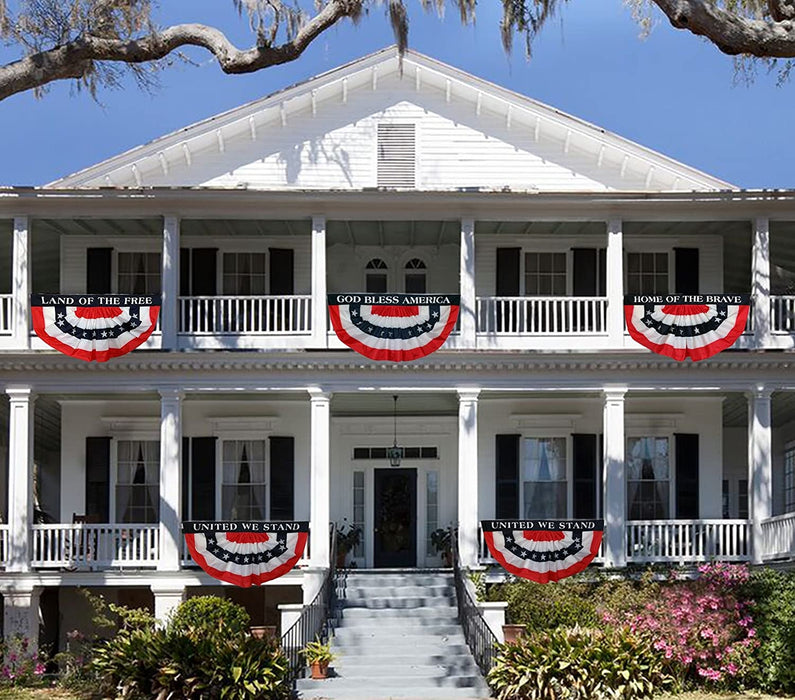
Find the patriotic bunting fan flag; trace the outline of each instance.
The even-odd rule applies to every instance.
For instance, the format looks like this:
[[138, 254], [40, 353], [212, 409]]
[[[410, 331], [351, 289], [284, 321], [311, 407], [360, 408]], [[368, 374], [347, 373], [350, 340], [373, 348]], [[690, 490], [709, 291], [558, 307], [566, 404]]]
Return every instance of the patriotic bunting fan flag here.
[[31, 311], [33, 328], [40, 339], [56, 350], [82, 360], [102, 362], [126, 354], [146, 341], [155, 329], [160, 308], [160, 295], [77, 295], [33, 294], [31, 298]]
[[584, 570], [597, 555], [602, 540], [603, 520], [522, 520], [516, 521], [494, 520], [484, 520], [481, 524], [488, 548], [495, 560], [513, 575], [539, 583], [557, 581]]
[[633, 339], [656, 353], [681, 361], [688, 357], [695, 361], [706, 359], [733, 345], [745, 329], [749, 313], [750, 295], [731, 294], [693, 295], [629, 295], [625, 297], [625, 314], [627, 329]]
[[332, 294], [328, 296], [329, 313], [335, 333], [343, 343], [357, 352], [373, 360], [386, 360], [396, 362], [415, 360], [433, 353], [443, 344], [455, 326], [459, 310], [460, 295], [407, 294]]
[[242, 587], [259, 585], [288, 573], [300, 560], [308, 539], [308, 522], [264, 522], [258, 521], [236, 522], [190, 521], [182, 525], [188, 547], [194, 561], [206, 572], [215, 578]]

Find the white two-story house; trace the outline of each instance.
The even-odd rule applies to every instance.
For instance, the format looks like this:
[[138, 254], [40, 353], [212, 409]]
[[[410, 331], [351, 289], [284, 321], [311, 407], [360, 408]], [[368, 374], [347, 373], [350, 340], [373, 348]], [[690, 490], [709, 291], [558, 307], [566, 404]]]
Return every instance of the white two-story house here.
[[[363, 529], [363, 541], [348, 558], [359, 567], [440, 567], [429, 533], [456, 524], [462, 561], [473, 568], [487, 560], [478, 520], [497, 517], [604, 517], [606, 525], [600, 565], [609, 568], [658, 562], [689, 564], [715, 559], [759, 563], [793, 559], [795, 541], [795, 192], [742, 190], [579, 119], [421, 55], [388, 49], [154, 141], [41, 188], [3, 188], [0, 197], [0, 381], [6, 396], [0, 416], [0, 566], [6, 634], [19, 631], [56, 643], [88, 617], [78, 586], [164, 614], [188, 594], [220, 591], [247, 605], [255, 623], [275, 623], [277, 605], [307, 601], [329, 562], [329, 527], [346, 521]], [[460, 293], [459, 325], [441, 349], [420, 361], [396, 364], [370, 360], [344, 347], [328, 325], [327, 293], [359, 291]], [[103, 364], [86, 363], [53, 351], [31, 332], [29, 297], [30, 293], [162, 293], [159, 328], [141, 349]], [[641, 348], [624, 330], [624, 293], [752, 293], [753, 301], [748, 329], [732, 348], [700, 363], [679, 363]], [[223, 587], [191, 563], [179, 529], [182, 519], [309, 520], [310, 546], [301, 567], [259, 589]], [[400, 466], [390, 466], [386, 450], [396, 440], [404, 449]]]

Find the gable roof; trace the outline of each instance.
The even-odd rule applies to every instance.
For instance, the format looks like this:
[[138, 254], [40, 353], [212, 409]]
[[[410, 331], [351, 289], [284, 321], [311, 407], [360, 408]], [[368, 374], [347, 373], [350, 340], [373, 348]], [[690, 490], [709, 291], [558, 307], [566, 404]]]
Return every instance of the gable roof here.
[[[407, 51], [401, 62], [396, 47], [389, 47], [280, 91], [173, 132], [44, 186], [50, 188], [176, 186], [251, 187], [251, 181], [223, 177], [229, 165], [212, 158], [243, 143], [251, 144], [270, 129], [285, 129], [300, 115], [322, 116], [328, 106], [351, 103], [364, 94], [392, 89], [388, 96], [393, 99], [398, 78], [403, 100], [435, 99], [439, 104], [466, 106], [473, 120], [491, 121], [482, 130], [492, 129], [497, 117], [506, 131], [521, 132], [530, 154], [536, 149], [545, 168], [554, 165], [580, 178], [575, 190], [684, 191], [736, 190], [735, 186], [552, 107], [479, 78], [417, 52]], [[537, 192], [538, 186], [508, 182], [498, 187], [492, 182], [478, 189], [526, 189]], [[326, 189], [357, 189], [356, 183], [343, 183]], [[417, 189], [451, 189], [450, 185], [437, 187], [426, 183]], [[544, 187], [548, 192], [557, 188], [554, 183]], [[270, 188], [266, 181], [253, 187]]]

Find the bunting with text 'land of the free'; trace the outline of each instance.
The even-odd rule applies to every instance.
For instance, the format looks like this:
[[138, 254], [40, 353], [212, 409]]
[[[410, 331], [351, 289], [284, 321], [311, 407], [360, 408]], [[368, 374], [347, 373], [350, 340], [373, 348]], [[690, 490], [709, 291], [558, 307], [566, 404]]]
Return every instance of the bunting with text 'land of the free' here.
[[354, 294], [328, 294], [329, 313], [333, 327], [339, 339], [347, 346], [370, 359], [400, 362], [415, 360], [430, 354], [442, 346], [455, 326], [459, 311], [460, 296], [440, 294]]
[[127, 353], [138, 347], [148, 339], [156, 327], [161, 302], [159, 294], [145, 295], [98, 294], [71, 295], [56, 294], [31, 294], [31, 312], [33, 328], [38, 337], [51, 347], [67, 355], [86, 361], [104, 362]]
[[732, 346], [746, 329], [750, 306], [750, 294], [675, 294], [671, 295], [626, 295], [624, 301], [626, 325], [631, 338], [656, 353], [681, 361], [689, 358], [694, 361], [704, 360]]
[[193, 559], [203, 570], [216, 579], [241, 587], [249, 587], [262, 584], [287, 574], [301, 559], [308, 540], [309, 524], [305, 521], [264, 522], [260, 521], [185, 521], [182, 526], [187, 545]]
[[575, 519], [571, 520], [483, 520], [481, 525], [487, 546], [494, 559], [511, 574], [539, 583], [546, 583], [560, 580], [584, 570], [598, 553], [602, 540], [604, 521], [600, 520]]

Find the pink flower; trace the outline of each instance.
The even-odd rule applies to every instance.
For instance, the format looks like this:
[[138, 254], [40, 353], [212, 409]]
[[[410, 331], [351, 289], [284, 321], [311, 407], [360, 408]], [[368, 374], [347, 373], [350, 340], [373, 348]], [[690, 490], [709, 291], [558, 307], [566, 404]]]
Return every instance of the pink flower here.
[[43, 675], [46, 669], [44, 664], [40, 662], [37, 662], [34, 669], [34, 674], [37, 675]]

